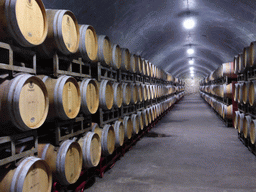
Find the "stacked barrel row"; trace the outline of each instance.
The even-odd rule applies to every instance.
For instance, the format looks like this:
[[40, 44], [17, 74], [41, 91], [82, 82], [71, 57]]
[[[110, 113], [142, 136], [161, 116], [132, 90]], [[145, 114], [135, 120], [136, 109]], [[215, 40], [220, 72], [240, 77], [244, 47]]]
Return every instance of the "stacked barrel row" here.
[[201, 98], [202, 97], [224, 120], [232, 120], [233, 118], [233, 103], [232, 105], [233, 93], [234, 89], [232, 81], [236, 76], [234, 73], [234, 64], [235, 63], [232, 62], [228, 63], [224, 63], [209, 75], [202, 80], [200, 82], [200, 88], [199, 86]]

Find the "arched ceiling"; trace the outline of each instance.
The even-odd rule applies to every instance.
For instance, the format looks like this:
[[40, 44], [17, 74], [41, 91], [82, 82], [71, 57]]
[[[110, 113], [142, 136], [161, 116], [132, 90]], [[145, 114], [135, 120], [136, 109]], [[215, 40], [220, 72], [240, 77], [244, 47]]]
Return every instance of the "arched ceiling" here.
[[[104, 34], [109, 36], [111, 41], [129, 49], [133, 53], [138, 54], [150, 61], [155, 65], [181, 78], [189, 73], [189, 67], [188, 60], [193, 58], [195, 62], [193, 66], [196, 74], [203, 77], [223, 63], [233, 61], [233, 57], [242, 51], [244, 47], [249, 46], [251, 42], [256, 40], [256, 0], [154, 0], [70, 0], [43, 0], [46, 8], [55, 9], [67, 9], [72, 11], [77, 17], [79, 24], [91, 24], [96, 30], [97, 34]], [[196, 22], [196, 26], [189, 30], [184, 28], [182, 24], [186, 18], [193, 18]], [[196, 52], [192, 55], [188, 55], [186, 51], [191, 46]]]

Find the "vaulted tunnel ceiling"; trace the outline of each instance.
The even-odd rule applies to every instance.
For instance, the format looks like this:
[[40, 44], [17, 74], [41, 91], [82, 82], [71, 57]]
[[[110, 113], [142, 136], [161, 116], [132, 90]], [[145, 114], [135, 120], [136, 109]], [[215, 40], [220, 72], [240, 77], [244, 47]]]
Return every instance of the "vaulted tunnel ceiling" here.
[[[150, 61], [155, 65], [181, 78], [189, 74], [189, 67], [193, 66], [197, 76], [205, 76], [215, 69], [223, 63], [233, 61], [234, 56], [241, 52], [245, 46], [249, 46], [251, 41], [256, 41], [256, 0], [154, 0], [77, 0], [43, 0], [46, 8], [55, 9], [64, 9], [71, 10], [77, 17], [79, 24], [91, 24], [96, 30], [97, 34], [103, 34], [108, 35], [111, 41], [129, 49], [133, 53], [137, 54]], [[184, 28], [182, 24], [186, 18], [193, 18], [196, 22], [196, 26], [189, 30]], [[186, 51], [190, 47], [194, 48], [195, 53], [189, 56]], [[188, 62], [192, 57], [194, 60], [194, 64], [189, 66]]]

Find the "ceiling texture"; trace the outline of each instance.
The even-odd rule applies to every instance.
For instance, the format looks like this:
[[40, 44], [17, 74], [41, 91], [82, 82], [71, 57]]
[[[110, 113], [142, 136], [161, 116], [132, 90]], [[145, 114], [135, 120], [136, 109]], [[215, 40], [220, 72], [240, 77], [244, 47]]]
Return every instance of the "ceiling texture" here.
[[[252, 41], [256, 41], [256, 0], [42, 0], [47, 9], [62, 9], [71, 10], [77, 18], [79, 24], [87, 24], [92, 25], [95, 29], [97, 34], [108, 35], [112, 43], [117, 43], [121, 47], [129, 49], [131, 53], [137, 54], [148, 60], [153, 64], [177, 77], [182, 78], [188, 74], [191, 66], [188, 62], [191, 59], [195, 60], [193, 65], [196, 76], [205, 76], [215, 69], [223, 63], [233, 61], [234, 56], [243, 51], [243, 48], [249, 46]], [[190, 29], [185, 29], [182, 24], [186, 18], [193, 18], [196, 24], [194, 28]], [[194, 54], [188, 56], [187, 49], [191, 47], [195, 50]]]

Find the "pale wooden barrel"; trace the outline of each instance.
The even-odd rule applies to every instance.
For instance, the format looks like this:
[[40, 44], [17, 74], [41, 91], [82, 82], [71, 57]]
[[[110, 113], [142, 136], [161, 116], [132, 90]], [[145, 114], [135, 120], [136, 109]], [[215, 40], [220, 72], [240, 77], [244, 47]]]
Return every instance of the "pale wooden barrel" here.
[[238, 120], [239, 122], [240, 112], [239, 111], [235, 111], [234, 124], [234, 128], [237, 129], [238, 129]]
[[255, 144], [256, 142], [256, 120], [254, 119], [253, 118], [250, 124], [250, 131], [249, 129], [250, 133], [250, 140], [252, 144]]
[[148, 116], [147, 111], [146, 109], [142, 111], [142, 115], [143, 119], [144, 127], [147, 127], [149, 124]]
[[148, 99], [147, 93], [147, 89], [145, 84], [142, 84], [142, 91], [143, 101], [147, 101]]
[[26, 158], [20, 162], [17, 168], [7, 167], [3, 167], [1, 171], [0, 182], [0, 191], [3, 192], [34, 192], [36, 191], [51, 192], [52, 182], [52, 174], [50, 169], [47, 163], [43, 160], [42, 159], [31, 156]]
[[60, 184], [65, 185], [69, 185], [75, 183], [78, 179], [80, 175], [82, 169], [83, 159], [82, 150], [80, 146], [77, 142], [71, 140], [67, 140], [63, 142], [59, 148], [57, 148], [50, 144], [39, 144], [38, 147], [38, 156], [47, 162], [53, 174], [55, 180], [57, 180]]
[[136, 56], [135, 54], [130, 54], [130, 67], [129, 71], [133, 73], [137, 72], [136, 71], [136, 67], [137, 63]]
[[123, 48], [121, 48], [121, 59], [122, 57], [121, 65], [121, 69], [125, 71], [129, 71], [130, 69], [130, 54], [129, 49]]
[[239, 83], [236, 83], [235, 86], [234, 99], [233, 97], [234, 101], [238, 102], [239, 86]]
[[249, 89], [250, 83], [246, 81], [244, 83], [243, 81], [242, 88], [242, 94], [243, 98], [242, 99], [244, 104], [247, 104], [249, 101]]
[[20, 45], [24, 47], [31, 47], [39, 45], [44, 42], [47, 34], [48, 27], [46, 13], [45, 8], [42, 1], [40, 0], [23, 1], [19, 0], [2, 0], [0, 3], [1, 12], [0, 10], [0, 37], [1, 41], [5, 41], [9, 43], [11, 42], [11, 39], [13, 39]]
[[252, 42], [251, 41], [249, 55], [249, 59], [250, 67], [253, 67], [253, 69], [256, 65], [256, 56], [255, 58], [256, 52], [256, 41]]
[[226, 98], [231, 98], [232, 99], [233, 88], [232, 90], [233, 87], [231, 82], [230, 84], [226, 85], [227, 84], [223, 84], [223, 96]]
[[245, 116], [243, 124], [243, 134], [245, 139], [246, 137], [246, 139], [250, 137], [250, 133], [249, 129], [250, 131], [250, 126], [252, 119], [250, 115], [246, 115], [248, 116]]
[[146, 60], [145, 61], [146, 75], [146, 76], [150, 76], [150, 73], [149, 62], [150, 61]]
[[250, 106], [255, 106], [256, 102], [256, 81], [251, 81], [249, 87], [249, 102]]
[[112, 83], [111, 82], [107, 80], [102, 80], [104, 81], [101, 81], [100, 85], [100, 89], [99, 94], [100, 92], [100, 98], [99, 103], [100, 101], [100, 107], [105, 110], [109, 110], [112, 109], [114, 101], [114, 91], [112, 85]]
[[129, 105], [131, 101], [131, 89], [129, 84], [125, 83], [122, 84], [123, 97], [122, 101], [124, 102], [121, 102], [125, 105]]
[[244, 69], [248, 69], [250, 66], [249, 60], [250, 54], [249, 55], [250, 47], [245, 47], [243, 51], [243, 65]]
[[27, 131], [39, 128], [45, 121], [48, 113], [49, 105], [49, 99], [46, 87], [42, 80], [34, 76], [27, 74], [21, 74], [12, 79], [5, 78], [1, 79], [0, 90], [0, 102], [1, 106], [0, 115], [0, 121], [2, 125], [8, 124], [13, 125], [22, 131]]
[[137, 60], [135, 68], [137, 69], [135, 71], [137, 72], [135, 73], [142, 74], [142, 70], [143, 66], [142, 65], [142, 61], [141, 56], [137, 55], [135, 57], [136, 61]]
[[111, 66], [112, 66], [116, 69], [120, 69], [122, 60], [121, 49], [119, 45], [115, 44], [112, 46], [112, 57]]
[[146, 90], [147, 94], [146, 94], [147, 96], [147, 100], [151, 100], [152, 99], [151, 96], [151, 92], [150, 85], [144, 85], [146, 86]]
[[243, 83], [245, 82], [240, 82], [238, 88], [238, 103], [241, 103], [242, 105], [243, 101]]
[[102, 152], [102, 155], [107, 156], [112, 155], [115, 149], [115, 132], [113, 126], [108, 124], [104, 125], [103, 129], [100, 128], [96, 125], [98, 124], [93, 124], [97, 126], [93, 126], [92, 128], [92, 131], [96, 133], [100, 136]]
[[122, 106], [123, 100], [123, 92], [122, 85], [119, 83], [114, 83], [113, 85], [114, 97], [114, 101], [113, 106], [116, 108], [120, 108]]
[[138, 91], [136, 85], [136, 84], [131, 83], [130, 85], [130, 89], [131, 93], [130, 91], [131, 97], [131, 104], [136, 104], [138, 101]]
[[237, 74], [238, 74], [238, 67], [239, 69], [238, 62], [238, 56], [234, 56], [234, 61], [233, 59], [234, 65], [234, 73]]
[[97, 35], [95, 29], [90, 25], [79, 25], [79, 32], [80, 36], [79, 47], [79, 52], [84, 60], [89, 62], [93, 62], [97, 61], [98, 43]]
[[118, 147], [123, 146], [124, 142], [125, 130], [122, 122], [120, 121], [115, 121], [114, 125], [115, 137], [115, 146]]
[[150, 61], [149, 63], [149, 72], [150, 72], [149, 76], [152, 77], [153, 77], [152, 63]]
[[131, 118], [129, 116], [125, 116], [123, 120], [123, 122], [125, 133], [125, 139], [131, 139], [133, 130], [133, 126]]
[[99, 35], [98, 38], [98, 45], [97, 60], [101, 62], [101, 64], [106, 66], [110, 66], [112, 59], [112, 49], [110, 40], [108, 36], [104, 35]]
[[238, 131], [240, 134], [243, 130], [243, 121], [245, 116], [244, 113], [240, 113], [239, 115], [238, 122]]
[[139, 119], [137, 114], [132, 114], [131, 118], [133, 126], [133, 134], [138, 134], [140, 129], [140, 124]]
[[79, 82], [81, 97], [81, 110], [84, 114], [88, 115], [89, 114], [95, 114], [97, 111], [99, 107], [99, 90], [98, 85], [96, 81], [92, 79], [84, 79], [83, 81]]
[[142, 75], [146, 75], [146, 62], [144, 58], [141, 58], [142, 66]]
[[138, 94], [138, 102], [142, 102], [143, 101], [143, 97], [142, 86], [140, 83], [137, 83], [136, 86]]
[[224, 106], [223, 117], [225, 119], [233, 119], [233, 105], [228, 105], [230, 106], [224, 105], [223, 108]]
[[152, 121], [152, 117], [150, 108], [147, 108], [146, 110], [148, 118], [148, 121], [150, 125]]
[[140, 130], [143, 130], [144, 128], [144, 122], [143, 115], [141, 111], [137, 112], [137, 113], [139, 120]]
[[100, 138], [98, 134], [93, 132], [87, 132], [85, 136], [81, 138], [80, 138], [78, 142], [82, 150], [83, 160], [83, 167], [86, 168], [96, 167], [99, 164], [101, 156], [101, 142]]
[[49, 111], [47, 119], [50, 120], [57, 118], [59, 118], [63, 120], [67, 120], [75, 118], [78, 114], [80, 110], [81, 104], [81, 98], [80, 89], [78, 83], [75, 78], [74, 78], [70, 76], [61, 76], [57, 79], [54, 79], [47, 76], [41, 75], [37, 76], [42, 79], [42, 80], [45, 84], [49, 95], [50, 102]]
[[241, 54], [238, 54], [238, 73], [243, 73], [244, 71], [243, 58], [243, 53], [239, 53]]
[[46, 11], [48, 23], [48, 31], [46, 39], [42, 45], [38, 47], [38, 54], [43, 57], [48, 57], [48, 58], [52, 57], [55, 52], [57, 52], [66, 55], [77, 53], [79, 46], [79, 42], [80, 38], [79, 29], [78, 23], [75, 16], [71, 11], [67, 10], [61, 10], [47, 9]]

